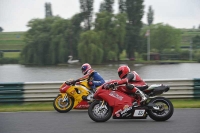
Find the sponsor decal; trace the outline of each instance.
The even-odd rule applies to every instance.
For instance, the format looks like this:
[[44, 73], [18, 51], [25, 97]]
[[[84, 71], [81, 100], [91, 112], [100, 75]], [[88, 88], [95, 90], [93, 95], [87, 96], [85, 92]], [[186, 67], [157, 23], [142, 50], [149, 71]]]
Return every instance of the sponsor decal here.
[[88, 108], [90, 106], [88, 105], [80, 105], [76, 106], [76, 108]]
[[125, 117], [132, 115], [130, 113], [126, 113], [132, 109], [132, 106], [126, 105], [122, 108], [124, 109], [120, 109], [115, 112], [116, 117], [120, 117], [120, 113], [122, 117], [127, 116]]
[[120, 117], [120, 114], [118, 113], [117, 112], [116, 117]]
[[122, 96], [118, 95], [115, 91], [111, 91], [109, 95], [115, 98], [116, 98], [121, 101], [123, 98]]
[[128, 112], [128, 111], [132, 109], [132, 106], [127, 105], [126, 104], [121, 112], [121, 114], [124, 114]]

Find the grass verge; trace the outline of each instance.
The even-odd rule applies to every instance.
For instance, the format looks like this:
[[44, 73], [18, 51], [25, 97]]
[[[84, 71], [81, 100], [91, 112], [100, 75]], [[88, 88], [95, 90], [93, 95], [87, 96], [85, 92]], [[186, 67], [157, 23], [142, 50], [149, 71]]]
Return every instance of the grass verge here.
[[[4, 102], [4, 104], [0, 104], [0, 112], [9, 112], [26, 111], [54, 111], [53, 104], [52, 102], [32, 102], [28, 103], [16, 103], [10, 104], [10, 103], [5, 104]], [[200, 99], [185, 99], [177, 100], [171, 99], [172, 102], [175, 108], [200, 108]]]

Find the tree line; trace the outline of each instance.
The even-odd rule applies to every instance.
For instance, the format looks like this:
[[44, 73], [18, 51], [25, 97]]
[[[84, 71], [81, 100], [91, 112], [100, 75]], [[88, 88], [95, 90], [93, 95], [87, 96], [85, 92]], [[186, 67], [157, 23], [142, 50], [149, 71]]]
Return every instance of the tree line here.
[[154, 12], [151, 6], [149, 8], [147, 18], [148, 24], [143, 24], [141, 20], [144, 14], [144, 0], [119, 0], [118, 3], [119, 12], [115, 14], [113, 8], [114, 0], [104, 0], [100, 5], [99, 11], [95, 15], [95, 20], [93, 13], [93, 6], [94, 0], [79, 0], [81, 12], [76, 14], [71, 19], [64, 19], [59, 16], [54, 16], [51, 7], [51, 3], [45, 3], [45, 12], [46, 14], [44, 19], [33, 19], [28, 22], [29, 29], [25, 35], [25, 45], [21, 53], [21, 62], [24, 64], [49, 65], [54, 65], [67, 62], [69, 54], [83, 62], [87, 62], [93, 64], [100, 64], [111, 60], [118, 61], [121, 57], [122, 54], [124, 58], [140, 58], [147, 53], [147, 36], [145, 36], [146, 32], [151, 28], [150, 38], [151, 36], [151, 51], [157, 52], [161, 53], [172, 48], [176, 51], [179, 50], [181, 35], [181, 31], [169, 25], [161, 24], [153, 24]]

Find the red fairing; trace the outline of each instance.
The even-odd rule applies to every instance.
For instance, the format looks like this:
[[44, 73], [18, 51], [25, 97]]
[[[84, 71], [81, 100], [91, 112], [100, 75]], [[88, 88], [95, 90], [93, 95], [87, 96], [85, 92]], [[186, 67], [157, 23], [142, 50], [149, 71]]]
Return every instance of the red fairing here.
[[60, 92], [62, 93], [66, 93], [66, 92], [70, 87], [70, 86], [64, 83], [60, 88]]
[[116, 112], [120, 110], [123, 110], [125, 106], [132, 107], [132, 103], [134, 100], [134, 98], [129, 96], [126, 94], [118, 90], [116, 91], [109, 90], [103, 89], [103, 86], [101, 86], [96, 92], [94, 96], [96, 98], [105, 100], [112, 108], [113, 106], [113, 116], [115, 113]]

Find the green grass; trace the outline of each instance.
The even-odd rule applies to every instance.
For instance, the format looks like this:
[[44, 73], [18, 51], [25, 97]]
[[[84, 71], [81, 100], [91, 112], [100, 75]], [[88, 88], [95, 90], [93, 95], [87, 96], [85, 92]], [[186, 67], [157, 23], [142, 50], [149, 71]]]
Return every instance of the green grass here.
[[[36, 102], [32, 103], [31, 102], [27, 103], [23, 103], [7, 104], [3, 103], [5, 104], [0, 104], [0, 112], [9, 112], [26, 111], [54, 111], [53, 104], [52, 102]], [[200, 108], [200, 99], [185, 99], [177, 100], [173, 99], [171, 100], [175, 108]]]
[[[23, 40], [25, 32], [1, 32], [0, 35], [0, 50], [22, 50], [24, 45], [24, 41]], [[8, 56], [10, 57], [14, 56], [12, 55], [12, 54]], [[15, 56], [14, 57], [15, 59]]]
[[4, 52], [4, 57], [7, 58], [16, 58], [20, 57], [20, 52]]
[[171, 101], [173, 104], [175, 108], [200, 108], [200, 99], [182, 99], [178, 100], [172, 99]]
[[23, 40], [19, 40], [15, 39], [17, 40], [0, 40], [0, 44], [9, 45], [23, 44], [24, 44]]
[[22, 49], [24, 45], [22, 44], [6, 44], [8, 45], [4, 44], [0, 44], [0, 50], [22, 50]]
[[19, 39], [17, 40], [22, 39], [24, 38], [24, 33], [26, 32], [0, 32], [0, 40], [14, 40]]
[[[25, 37], [23, 37], [25, 32], [1, 32], [0, 35], [0, 51], [3, 50], [22, 50], [24, 45], [23, 38]], [[20, 52], [4, 52], [3, 54], [4, 56], [2, 57], [7, 58], [11, 58], [16, 59], [14, 58], [19, 58], [20, 54]]]
[[9, 104], [0, 104], [0, 112], [10, 112], [25, 111], [50, 111], [54, 110], [53, 105], [51, 102], [43, 102], [45, 103], [39, 102], [36, 102], [32, 103], [27, 103], [19, 104], [21, 103]]

